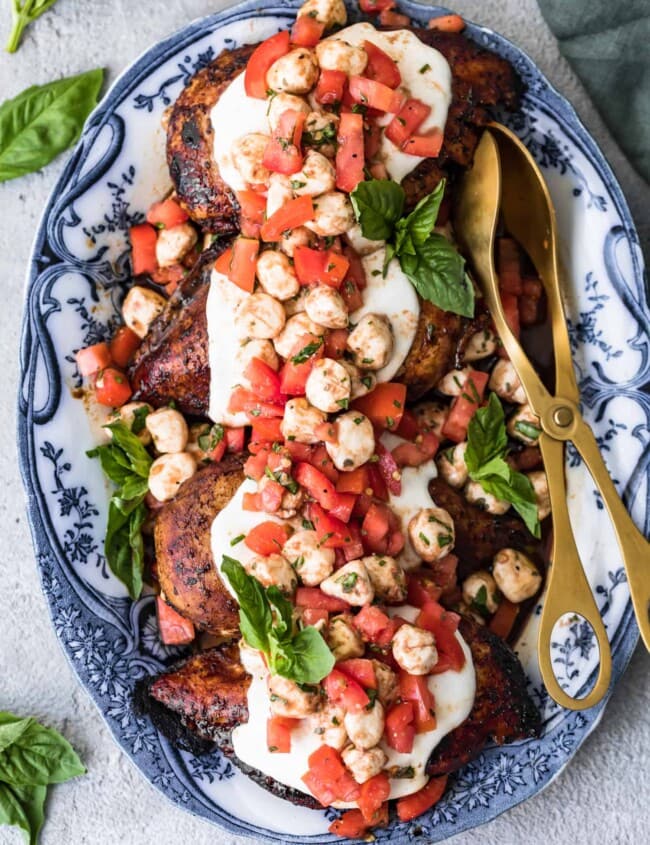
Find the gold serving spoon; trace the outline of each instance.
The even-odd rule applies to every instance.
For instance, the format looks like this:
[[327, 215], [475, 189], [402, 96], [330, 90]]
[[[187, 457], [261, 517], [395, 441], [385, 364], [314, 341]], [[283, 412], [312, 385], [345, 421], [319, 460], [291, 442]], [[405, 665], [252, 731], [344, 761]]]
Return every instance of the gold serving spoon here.
[[[559, 290], [554, 210], [543, 177], [526, 148], [509, 130], [498, 124], [490, 124], [477, 149], [473, 166], [461, 183], [454, 220], [456, 233], [472, 261], [502, 341], [525, 390], [531, 408], [539, 418], [542, 431], [538, 440], [548, 480], [553, 522], [553, 545], [538, 639], [538, 649], [541, 674], [549, 694], [561, 705], [574, 710], [592, 707], [606, 694], [611, 675], [611, 652], [604, 626], [581, 564], [569, 518], [564, 473], [564, 441], [571, 440], [587, 465], [608, 509], [621, 551], [639, 627], [646, 646], [650, 649], [650, 547], [632, 521], [619, 498], [605, 466], [592, 431], [584, 421], [578, 407], [579, 393], [573, 369], [567, 328]], [[499, 211], [503, 213], [506, 228], [528, 253], [546, 288], [555, 356], [555, 395], [550, 396], [504, 318], [494, 266], [493, 248]], [[571, 698], [558, 683], [553, 670], [551, 654], [551, 633], [557, 621], [567, 613], [577, 613], [590, 623], [599, 645], [599, 675], [591, 691], [581, 699]]]

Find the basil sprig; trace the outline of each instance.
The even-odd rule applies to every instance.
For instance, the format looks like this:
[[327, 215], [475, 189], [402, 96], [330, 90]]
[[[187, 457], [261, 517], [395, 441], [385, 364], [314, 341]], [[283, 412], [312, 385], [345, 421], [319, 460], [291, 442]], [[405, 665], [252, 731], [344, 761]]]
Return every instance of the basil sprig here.
[[58, 1], [56, 0], [13, 0], [12, 5], [12, 10], [13, 24], [9, 39], [6, 45], [7, 52], [14, 53], [18, 48], [25, 28], [39, 17]]
[[8, 712], [0, 712], [0, 825], [16, 826], [22, 829], [31, 845], [35, 845], [44, 820], [44, 805], [48, 785], [62, 782], [85, 773], [85, 769], [71, 745], [58, 733], [41, 725], [31, 717], [21, 718]]
[[522, 518], [530, 532], [536, 537], [540, 538], [540, 526], [536, 501], [532, 485], [527, 476], [510, 467], [505, 458], [507, 451], [507, 438], [504, 413], [502, 405], [495, 393], [491, 393], [487, 405], [477, 410], [470, 421], [468, 428], [467, 445], [464, 458], [470, 478], [480, 483], [484, 490], [500, 499], [511, 503]]
[[80, 135], [85, 119], [96, 104], [103, 78], [103, 69], [96, 69], [78, 75], [62, 79], [40, 86], [33, 86], [25, 90], [12, 99], [4, 101], [0, 106], [0, 182], [16, 178], [40, 169], [73, 144]]
[[386, 244], [386, 257], [384, 273], [390, 260], [395, 256], [399, 261], [402, 269], [422, 298], [431, 302], [441, 309], [469, 317], [474, 316], [474, 292], [472, 284], [465, 270], [465, 261], [452, 244], [442, 235], [433, 231], [445, 189], [445, 179], [440, 181], [433, 192], [421, 200], [409, 215], [404, 216], [405, 192], [401, 186], [391, 180], [372, 180], [359, 183], [351, 195], [352, 204], [364, 237], [373, 240], [384, 240]]
[[261, 651], [266, 655], [270, 671], [301, 684], [316, 684], [332, 671], [335, 660], [324, 639], [315, 627], [308, 626], [296, 631], [293, 620], [293, 606], [276, 586], [265, 588], [252, 576], [247, 573], [239, 561], [224, 555], [221, 569], [228, 579], [236, 595], [240, 607], [239, 611], [240, 627], [244, 640], [253, 648]]
[[98, 457], [105, 475], [116, 485], [117, 489], [110, 500], [104, 548], [106, 559], [111, 570], [127, 588], [131, 597], [137, 600], [143, 588], [144, 552], [141, 529], [147, 514], [144, 498], [148, 490], [148, 477], [152, 459], [137, 436], [119, 421], [105, 426], [112, 432], [112, 440], [110, 444], [99, 446], [86, 453], [88, 457]]

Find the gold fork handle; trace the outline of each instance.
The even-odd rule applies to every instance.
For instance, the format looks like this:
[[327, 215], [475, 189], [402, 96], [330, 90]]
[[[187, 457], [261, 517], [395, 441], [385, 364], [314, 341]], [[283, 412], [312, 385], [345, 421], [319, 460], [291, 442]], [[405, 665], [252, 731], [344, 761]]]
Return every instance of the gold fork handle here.
[[[581, 563], [569, 517], [564, 472], [564, 444], [542, 433], [538, 439], [546, 470], [553, 523], [553, 543], [538, 637], [538, 652], [541, 675], [547, 690], [553, 699], [562, 706], [574, 710], [582, 710], [593, 706], [599, 702], [607, 692], [611, 676], [611, 654], [609, 641], [598, 609]], [[559, 684], [554, 671], [551, 647], [553, 629], [557, 621], [566, 614], [578, 614], [588, 621], [596, 637], [599, 650], [599, 672], [595, 685], [585, 697], [578, 699], [571, 697]]]
[[571, 438], [576, 448], [586, 464], [608, 510], [621, 553], [638, 626], [645, 646], [650, 652], [650, 545], [636, 527], [619, 496], [608, 472], [592, 430], [581, 418]]

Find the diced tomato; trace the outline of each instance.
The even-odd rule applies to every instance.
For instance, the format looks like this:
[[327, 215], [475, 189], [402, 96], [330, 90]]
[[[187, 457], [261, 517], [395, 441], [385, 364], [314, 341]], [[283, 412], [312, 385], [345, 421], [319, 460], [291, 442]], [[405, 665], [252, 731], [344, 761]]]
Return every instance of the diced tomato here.
[[433, 18], [428, 21], [427, 28], [445, 32], [461, 32], [465, 27], [465, 23], [462, 17], [456, 14], [450, 14]]
[[399, 436], [407, 440], [413, 440], [421, 433], [419, 425], [415, 416], [411, 411], [405, 410], [398, 426], [395, 430], [395, 433]]
[[333, 484], [337, 483], [339, 477], [339, 473], [326, 450], [325, 446], [320, 445], [313, 448], [308, 461], [322, 472]]
[[386, 137], [400, 149], [417, 130], [424, 121], [429, 115], [431, 111], [430, 107], [418, 99], [413, 98], [409, 98], [385, 130]]
[[409, 700], [394, 705], [388, 712], [385, 721], [385, 736], [387, 745], [400, 753], [411, 753], [416, 732], [415, 723], [415, 708]]
[[382, 542], [387, 536], [390, 529], [390, 521], [387, 512], [388, 508], [384, 505], [372, 503], [364, 519], [362, 527], [362, 535], [364, 539], [364, 543], [370, 551], [379, 550], [378, 553], [382, 553]]
[[288, 525], [279, 523], [272, 521], [265, 521], [253, 527], [248, 533], [244, 541], [246, 546], [258, 555], [266, 556], [280, 552], [284, 544], [291, 534], [291, 529]]
[[158, 625], [161, 639], [164, 644], [169, 646], [186, 645], [192, 642], [195, 637], [195, 631], [193, 623], [181, 615], [166, 602], [161, 596], [156, 596], [156, 609]]
[[352, 314], [354, 312], [363, 305], [363, 297], [355, 282], [349, 280], [345, 280], [342, 285], [339, 291], [345, 303], [348, 313]]
[[275, 513], [280, 509], [285, 491], [284, 487], [277, 481], [270, 479], [265, 479], [266, 482], [258, 494], [261, 510], [267, 513]]
[[251, 442], [268, 442], [266, 443], [280, 442], [284, 439], [281, 430], [282, 418], [263, 418], [259, 417], [252, 421], [252, 427]]
[[333, 784], [321, 780], [313, 771], [309, 770], [301, 779], [315, 798], [320, 802], [323, 807], [328, 807], [337, 800], [336, 793], [333, 788]]
[[119, 370], [112, 367], [107, 367], [99, 372], [95, 384], [95, 399], [100, 404], [111, 407], [118, 407], [126, 403], [133, 393], [127, 377], [124, 373]]
[[353, 619], [353, 623], [361, 635], [364, 641], [373, 643], [380, 646], [388, 646], [393, 638], [396, 628], [395, 622], [376, 606], [372, 605], [366, 605], [361, 610]]
[[287, 440], [284, 445], [284, 447], [293, 461], [305, 461], [312, 462], [313, 450], [313, 446], [296, 441]]
[[314, 524], [320, 542], [327, 548], [345, 548], [346, 545], [352, 544], [355, 540], [354, 534], [344, 522], [328, 513], [318, 503], [312, 503], [309, 508], [310, 516], [311, 520]]
[[244, 428], [226, 428], [224, 431], [224, 443], [225, 441], [227, 451], [231, 453], [237, 453], [242, 452], [244, 448], [245, 432]]
[[266, 210], [266, 199], [264, 195], [252, 190], [237, 191], [236, 195], [242, 215], [251, 221], [257, 223], [263, 224]]
[[415, 607], [421, 608], [426, 604], [432, 602], [437, 602], [442, 592], [441, 588], [437, 585], [432, 577], [428, 574], [424, 572], [410, 573], [408, 577], [408, 584], [407, 599], [409, 604]]
[[[170, 266], [156, 269], [151, 275], [151, 279], [154, 283], [165, 287], [168, 294], [174, 290], [178, 283], [185, 275], [188, 270], [180, 264], [175, 264]], [[168, 289], [172, 287], [171, 291]]]
[[312, 47], [316, 46], [322, 36], [325, 29], [325, 24], [308, 15], [302, 15], [296, 18], [291, 30], [291, 42], [297, 46]]
[[343, 254], [348, 259], [349, 267], [345, 279], [354, 282], [358, 289], [362, 291], [366, 288], [367, 284], [363, 263], [361, 258], [352, 247], [346, 246], [343, 250]]
[[446, 610], [435, 601], [424, 605], [416, 620], [416, 625], [429, 631], [434, 634], [438, 651], [438, 661], [431, 673], [438, 674], [448, 670], [458, 671], [465, 665], [465, 656], [461, 645], [455, 635], [460, 618], [457, 614]]
[[519, 301], [515, 295], [501, 291], [500, 295], [506, 321], [513, 334], [518, 338], [520, 333]]
[[417, 435], [414, 443], [402, 443], [393, 450], [393, 454], [396, 464], [400, 467], [408, 466], [411, 467], [416, 467], [431, 459], [436, 455], [439, 445], [439, 441], [436, 435], [432, 432], [427, 432]]
[[284, 413], [284, 406], [263, 401], [256, 396], [253, 392], [241, 387], [237, 387], [232, 393], [229, 401], [228, 410], [232, 413], [245, 412], [252, 420], [261, 416], [266, 418], [283, 417]]
[[280, 378], [277, 372], [264, 361], [253, 356], [244, 371], [244, 375], [250, 384], [251, 388], [255, 394], [263, 400], [278, 403], [282, 402], [280, 386]]
[[112, 363], [112, 356], [107, 342], [101, 342], [79, 350], [75, 355], [78, 370], [81, 375], [85, 377], [93, 375], [108, 366]]
[[311, 497], [321, 504], [325, 510], [330, 510], [338, 495], [334, 485], [326, 476], [315, 467], [308, 463], [303, 462], [296, 465], [294, 472], [294, 478], [307, 492]]
[[[338, 145], [336, 156], [336, 187], [341, 191], [352, 192], [364, 178], [364, 151], [363, 118], [361, 114], [343, 113], [340, 117], [337, 139]], [[380, 83], [371, 83], [376, 85]]]
[[326, 332], [325, 339], [325, 356], [334, 359], [342, 358], [345, 351], [347, 340], [349, 333], [347, 329], [331, 329]]
[[269, 751], [276, 753], [289, 753], [291, 750], [291, 733], [300, 720], [291, 718], [278, 716], [274, 716], [267, 719], [267, 746]]
[[404, 153], [424, 158], [437, 158], [440, 152], [444, 138], [442, 130], [435, 128], [425, 135], [413, 135], [403, 144], [401, 148]]
[[328, 442], [333, 443], [337, 442], [337, 434], [334, 422], [325, 421], [315, 426], [314, 433], [318, 439], [324, 442]]
[[364, 689], [377, 689], [377, 682], [374, 668], [371, 660], [362, 658], [351, 658], [337, 663], [336, 668], [348, 677], [353, 679]]
[[401, 479], [401, 472], [391, 452], [385, 448], [381, 442], [377, 441], [375, 449], [376, 453], [380, 458], [376, 465], [381, 473], [388, 490], [391, 494], [399, 496], [402, 490]]
[[161, 201], [153, 203], [150, 207], [146, 215], [147, 222], [160, 228], [171, 228], [184, 223], [189, 219], [189, 215], [177, 202], [170, 198]]
[[349, 523], [356, 501], [356, 496], [349, 493], [336, 493], [332, 505], [329, 509], [330, 515], [340, 520], [344, 523]]
[[315, 100], [319, 103], [325, 105], [332, 105], [340, 103], [342, 101], [345, 85], [347, 81], [347, 74], [343, 71], [322, 69], [314, 93]]
[[369, 481], [369, 485], [372, 489], [372, 493], [376, 499], [378, 499], [383, 502], [387, 502], [389, 498], [388, 491], [383, 477], [375, 463], [370, 463], [367, 467]]
[[523, 292], [521, 270], [521, 255], [519, 247], [514, 239], [506, 237], [497, 238], [497, 262], [499, 285], [501, 291], [518, 297]]
[[245, 492], [242, 499], [242, 510], [248, 512], [258, 512], [262, 510], [260, 499], [258, 493]]
[[244, 467], [244, 474], [251, 479], [258, 481], [264, 476], [267, 463], [270, 452], [268, 445], [262, 448], [246, 460]]
[[536, 278], [523, 278], [523, 292], [518, 300], [520, 324], [524, 326], [531, 326], [538, 325], [544, 322], [546, 313], [546, 299], [543, 285], [540, 279]]
[[440, 799], [443, 795], [447, 784], [447, 775], [442, 776], [430, 779], [427, 785], [417, 792], [397, 800], [397, 814], [401, 822], [410, 821], [418, 817], [433, 807]]
[[348, 524], [349, 539], [342, 548], [345, 558], [347, 562], [358, 559], [364, 554], [364, 548], [361, 537], [361, 532], [357, 523], [351, 520]]
[[352, 809], [346, 811], [337, 819], [332, 822], [328, 828], [329, 832], [338, 836], [351, 839], [365, 839], [371, 826], [364, 818], [359, 809]]
[[260, 44], [253, 52], [246, 66], [244, 82], [246, 94], [251, 97], [262, 99], [266, 99], [268, 88], [266, 78], [268, 71], [274, 62], [289, 52], [290, 48], [290, 35], [288, 31], [283, 31], [274, 35]]
[[155, 228], [147, 222], [130, 227], [129, 234], [132, 254], [131, 256], [133, 272], [136, 276], [142, 274], [155, 272], [158, 266], [156, 255], [156, 249], [157, 233]]
[[[341, 759], [339, 752], [327, 745], [322, 745], [308, 757], [309, 772], [320, 784], [327, 784], [330, 790], [335, 795], [335, 800], [355, 801], [359, 794], [359, 788], [345, 768]], [[304, 777], [302, 781], [307, 782]]]
[[401, 93], [380, 82], [360, 76], [350, 76], [349, 81], [349, 93], [353, 100], [358, 103], [382, 112], [395, 114], [399, 112], [402, 106], [404, 98]]
[[436, 725], [435, 706], [435, 699], [429, 688], [426, 676], [415, 676], [402, 671], [399, 678], [401, 699], [413, 703], [414, 710], [416, 733], [425, 733], [435, 729]]
[[329, 700], [334, 703], [340, 703], [347, 711], [357, 712], [367, 706], [370, 702], [369, 697], [361, 685], [352, 677], [335, 668], [330, 673], [322, 682], [324, 690]]
[[339, 478], [336, 484], [336, 490], [340, 493], [352, 493], [356, 495], [364, 493], [369, 486], [368, 473], [365, 465], [348, 472], [344, 472], [340, 473]]
[[301, 396], [305, 394], [306, 383], [316, 361], [324, 356], [323, 339], [317, 335], [303, 334], [297, 341], [279, 374], [280, 382], [280, 389], [283, 394], [293, 396]]
[[383, 127], [374, 121], [370, 121], [365, 127], [364, 136], [364, 150], [366, 161], [370, 161], [376, 156], [380, 149], [383, 135]]
[[411, 19], [406, 15], [387, 9], [381, 11], [379, 15], [379, 22], [382, 27], [396, 27], [403, 28], [411, 25]]
[[488, 626], [492, 632], [503, 639], [506, 639], [510, 634], [519, 614], [519, 605], [515, 604], [504, 597], [503, 596], [498, 607]]
[[364, 76], [370, 79], [381, 83], [393, 89], [397, 88], [401, 82], [401, 75], [397, 63], [386, 53], [371, 41], [365, 40], [362, 45], [368, 57], [368, 61], [364, 72]]
[[461, 393], [454, 398], [447, 418], [442, 428], [442, 434], [455, 442], [460, 443], [466, 439], [468, 425], [475, 412], [481, 403], [487, 383], [489, 379], [489, 374], [475, 370], [471, 370], [464, 384]]
[[325, 610], [329, 612], [339, 613], [351, 610], [350, 605], [342, 599], [326, 595], [319, 587], [298, 587], [295, 594], [295, 600], [296, 606], [317, 610]]
[[359, 0], [359, 6], [362, 11], [368, 14], [377, 14], [382, 11], [394, 9], [396, 4], [396, 0]]
[[382, 771], [365, 782], [361, 786], [360, 793], [357, 803], [365, 820], [369, 823], [375, 825], [381, 806], [388, 800], [390, 793], [390, 784], [388, 772]]
[[307, 626], [316, 626], [318, 623], [323, 622], [327, 625], [329, 618], [329, 611], [325, 609], [311, 608], [305, 607], [302, 611], [302, 617], [303, 623]]
[[226, 442], [224, 437], [217, 443], [215, 447], [210, 450], [207, 454], [208, 459], [216, 463], [221, 461], [226, 450]]
[[301, 196], [287, 202], [267, 219], [261, 229], [261, 236], [264, 241], [269, 242], [277, 241], [285, 231], [294, 229], [313, 219], [314, 213], [312, 198], [308, 196]]
[[127, 326], [120, 326], [116, 331], [110, 343], [110, 353], [113, 360], [119, 367], [125, 368], [129, 363], [142, 342], [140, 337], [131, 329]]
[[457, 585], [457, 577], [458, 557], [451, 553], [429, 564], [432, 572], [432, 576], [434, 581], [443, 593], [447, 593]]
[[303, 162], [303, 156], [299, 147], [293, 143], [288, 142], [288, 136], [284, 134], [280, 135], [281, 130], [279, 126], [277, 131], [269, 141], [265, 149], [263, 159], [263, 163], [266, 168], [272, 172], [288, 175], [294, 174], [301, 169]]
[[214, 268], [217, 272], [225, 276], [229, 276], [233, 255], [233, 248], [229, 247], [220, 254], [215, 261]]
[[299, 281], [302, 285], [325, 284], [335, 288], [339, 288], [348, 271], [349, 263], [345, 257], [331, 250], [317, 250], [304, 246], [300, 246], [295, 249], [294, 256], [294, 268]]
[[385, 382], [377, 385], [370, 393], [355, 400], [352, 404], [353, 408], [365, 414], [375, 426], [393, 431], [397, 428], [404, 412], [406, 400], [406, 385], [395, 382]]

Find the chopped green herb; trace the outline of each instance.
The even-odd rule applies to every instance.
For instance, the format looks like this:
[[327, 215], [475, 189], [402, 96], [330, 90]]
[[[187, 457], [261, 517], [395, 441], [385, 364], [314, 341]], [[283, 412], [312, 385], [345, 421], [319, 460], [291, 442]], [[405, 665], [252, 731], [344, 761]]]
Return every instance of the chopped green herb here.
[[230, 546], [233, 547], [238, 544], [243, 540], [245, 539], [245, 534], [241, 534], [234, 538], [230, 541]]
[[424, 64], [419, 70], [419, 73], [422, 74], [426, 72], [431, 69], [431, 66], [427, 63], [428, 64]]

